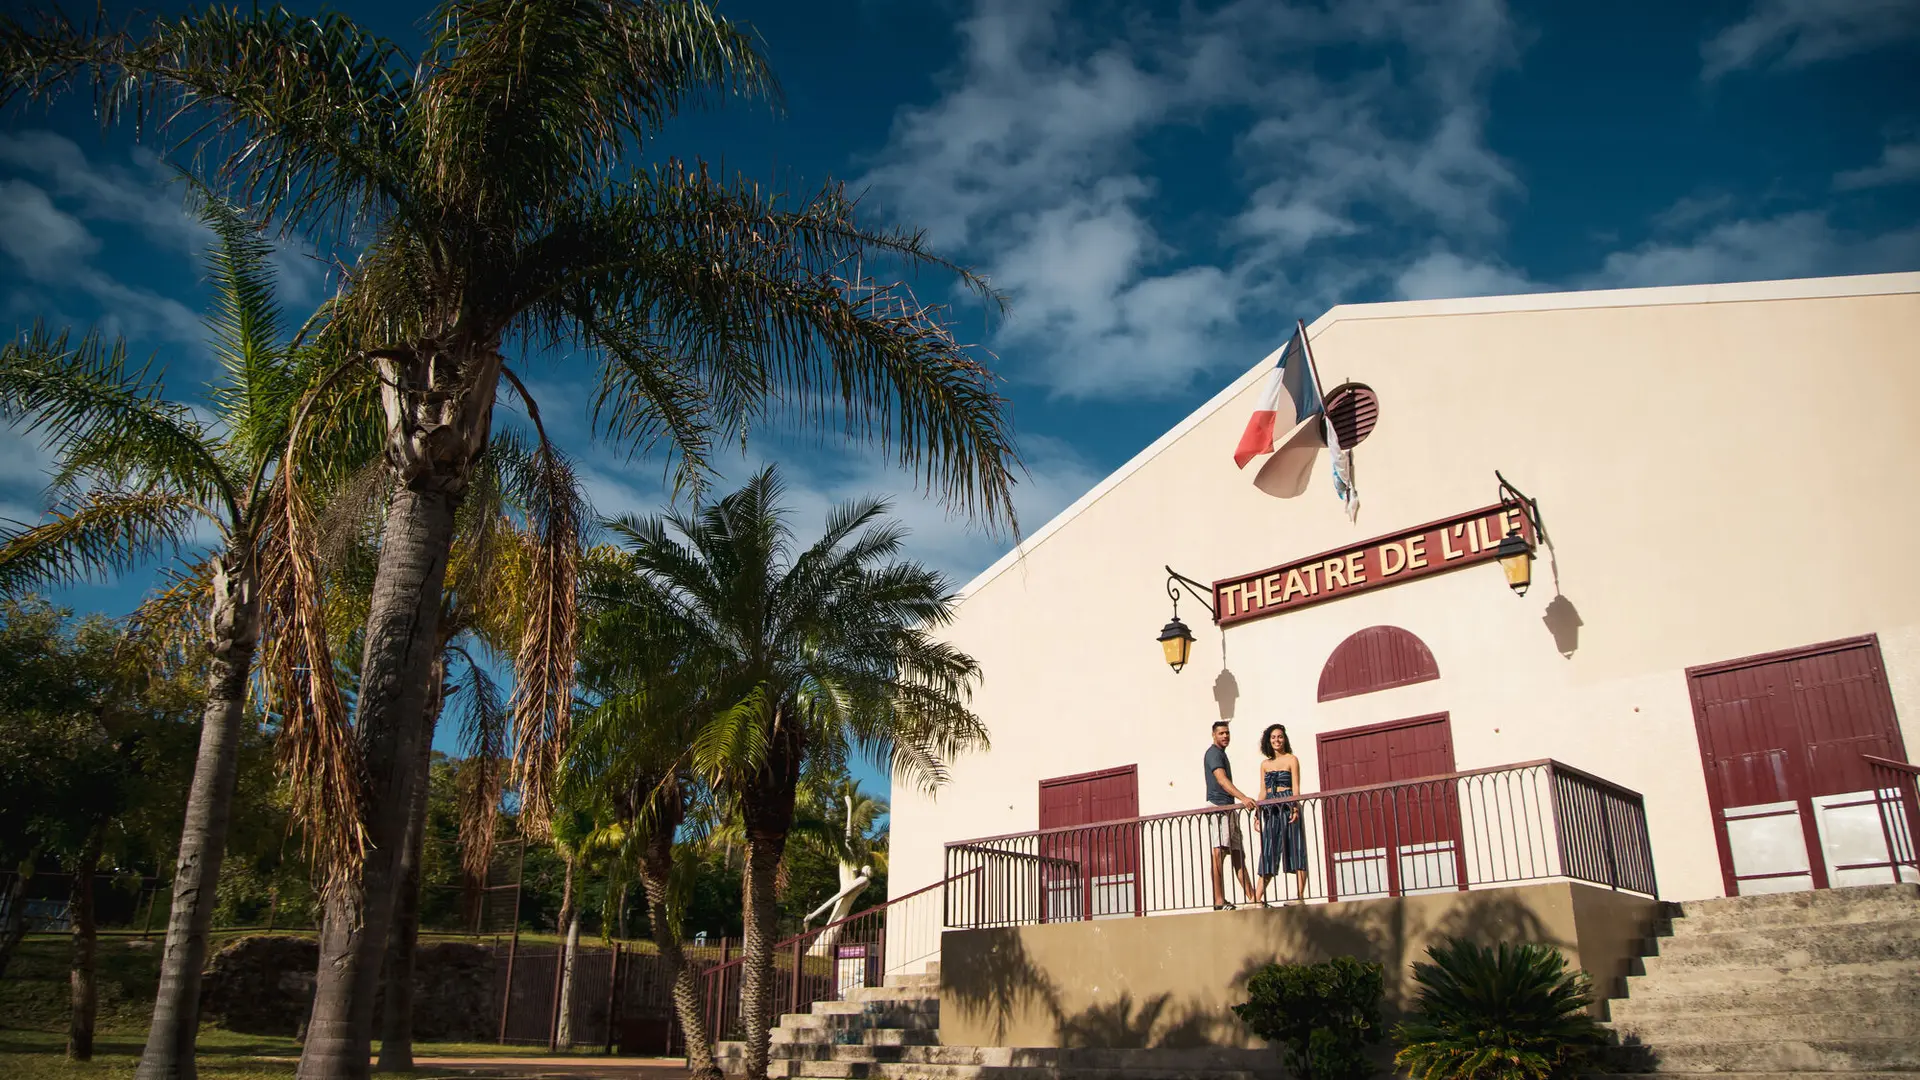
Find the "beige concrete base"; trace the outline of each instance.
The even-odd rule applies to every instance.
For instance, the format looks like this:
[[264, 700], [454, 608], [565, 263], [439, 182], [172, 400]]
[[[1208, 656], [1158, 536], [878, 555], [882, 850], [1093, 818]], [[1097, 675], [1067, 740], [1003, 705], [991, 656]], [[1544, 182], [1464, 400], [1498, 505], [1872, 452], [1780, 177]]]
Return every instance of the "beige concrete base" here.
[[1391, 1024], [1414, 992], [1410, 965], [1425, 958], [1428, 946], [1450, 936], [1491, 944], [1503, 941], [1554, 944], [1595, 979], [1597, 997], [1614, 995], [1661, 911], [1656, 901], [1577, 884], [1553, 883], [1508, 888], [1302, 906], [947, 932], [942, 939], [941, 1041], [948, 1046], [1055, 1047], [1260, 1046], [1231, 1012], [1252, 973], [1271, 962], [1316, 962], [1345, 954], [1383, 963], [1387, 970], [1386, 1013]]

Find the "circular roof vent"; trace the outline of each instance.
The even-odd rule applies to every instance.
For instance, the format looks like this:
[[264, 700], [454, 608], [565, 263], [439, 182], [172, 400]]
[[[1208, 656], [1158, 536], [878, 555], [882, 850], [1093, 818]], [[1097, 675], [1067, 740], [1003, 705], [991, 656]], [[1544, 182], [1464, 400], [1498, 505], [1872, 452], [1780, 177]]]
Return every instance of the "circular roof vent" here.
[[1349, 382], [1336, 387], [1327, 393], [1325, 400], [1327, 415], [1333, 426], [1343, 448], [1350, 449], [1366, 439], [1373, 429], [1378, 419], [1379, 407], [1377, 396], [1371, 388], [1363, 384]]

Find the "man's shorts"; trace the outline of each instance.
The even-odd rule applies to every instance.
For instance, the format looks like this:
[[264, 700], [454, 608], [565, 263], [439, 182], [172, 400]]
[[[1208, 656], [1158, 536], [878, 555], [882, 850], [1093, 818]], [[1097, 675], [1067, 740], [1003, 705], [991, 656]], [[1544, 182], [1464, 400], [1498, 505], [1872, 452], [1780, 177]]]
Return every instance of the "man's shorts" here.
[[1211, 846], [1216, 849], [1223, 848], [1238, 852], [1244, 851], [1244, 847], [1238, 813], [1232, 809], [1224, 809], [1206, 815], [1207, 824], [1206, 828], [1211, 840]]

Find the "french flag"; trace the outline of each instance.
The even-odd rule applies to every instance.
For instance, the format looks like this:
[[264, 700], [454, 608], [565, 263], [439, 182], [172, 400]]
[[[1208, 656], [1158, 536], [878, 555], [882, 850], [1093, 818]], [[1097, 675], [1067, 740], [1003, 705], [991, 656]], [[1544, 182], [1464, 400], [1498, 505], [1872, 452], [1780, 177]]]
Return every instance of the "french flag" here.
[[1257, 456], [1272, 455], [1255, 476], [1255, 486], [1277, 497], [1292, 497], [1304, 492], [1319, 449], [1326, 445], [1326, 424], [1321, 420], [1324, 411], [1319, 387], [1309, 356], [1304, 323], [1296, 323], [1296, 331], [1282, 350], [1233, 455], [1237, 467], [1244, 468]]

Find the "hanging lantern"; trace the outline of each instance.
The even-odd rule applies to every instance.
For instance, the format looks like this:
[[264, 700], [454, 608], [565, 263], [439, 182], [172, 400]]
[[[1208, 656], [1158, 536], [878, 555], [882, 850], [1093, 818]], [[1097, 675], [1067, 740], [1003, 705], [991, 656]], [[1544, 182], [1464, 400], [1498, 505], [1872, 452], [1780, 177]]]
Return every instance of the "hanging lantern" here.
[[1170, 622], [1165, 625], [1158, 638], [1163, 647], [1164, 659], [1177, 674], [1185, 666], [1189, 659], [1194, 638], [1189, 628], [1178, 616], [1176, 611]]
[[1534, 557], [1533, 549], [1515, 527], [1502, 539], [1497, 549], [1497, 556], [1509, 586], [1518, 595], [1524, 596], [1530, 587], [1531, 563]]

